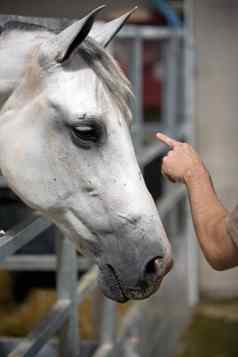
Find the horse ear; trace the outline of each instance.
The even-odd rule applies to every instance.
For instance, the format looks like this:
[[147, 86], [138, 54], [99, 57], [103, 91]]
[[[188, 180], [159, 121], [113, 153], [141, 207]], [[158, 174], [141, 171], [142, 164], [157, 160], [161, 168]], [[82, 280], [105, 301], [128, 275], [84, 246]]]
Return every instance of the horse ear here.
[[114, 20], [107, 23], [108, 24], [103, 25], [101, 29], [99, 31], [101, 32], [95, 31], [93, 32], [92, 37], [99, 43], [104, 47], [107, 47], [126, 22], [131, 15], [136, 11], [137, 7], [134, 7], [133, 9], [122, 16]]
[[106, 6], [102, 5], [102, 6], [98, 7], [87, 15], [87, 16], [80, 20], [74, 23], [65, 29], [57, 35], [54, 41], [54, 46], [56, 46], [56, 55], [55, 60], [61, 63], [68, 59], [77, 47], [82, 43], [89, 33], [92, 27], [95, 20], [96, 15]]

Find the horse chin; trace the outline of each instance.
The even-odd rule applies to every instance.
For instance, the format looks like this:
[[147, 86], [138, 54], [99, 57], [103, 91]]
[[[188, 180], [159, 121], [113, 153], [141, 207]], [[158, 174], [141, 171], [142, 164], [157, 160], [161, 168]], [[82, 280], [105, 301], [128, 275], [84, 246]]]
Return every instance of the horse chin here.
[[129, 300], [142, 300], [146, 299], [150, 297], [154, 294], [156, 293], [160, 286], [162, 279], [158, 282], [148, 287], [144, 290], [145, 289], [131, 289], [125, 293]]
[[99, 271], [99, 278], [98, 276], [99, 285], [103, 293], [106, 297], [119, 303], [126, 303], [129, 299], [124, 293], [124, 292], [117, 280], [110, 274], [106, 274], [100, 270]]
[[148, 298], [156, 292], [160, 286], [162, 279], [151, 285], [144, 288], [123, 288], [119, 280], [115, 278], [115, 277], [110, 271], [106, 271], [99, 269], [99, 285], [103, 293], [106, 297], [119, 303], [125, 303], [131, 300], [142, 300]]
[[122, 303], [121, 304], [125, 303], [129, 301], [129, 298], [126, 297], [123, 292], [118, 290], [116, 291], [110, 287], [109, 288], [103, 285], [104, 286], [100, 285], [101, 289], [105, 297], [106, 297], [118, 303]]

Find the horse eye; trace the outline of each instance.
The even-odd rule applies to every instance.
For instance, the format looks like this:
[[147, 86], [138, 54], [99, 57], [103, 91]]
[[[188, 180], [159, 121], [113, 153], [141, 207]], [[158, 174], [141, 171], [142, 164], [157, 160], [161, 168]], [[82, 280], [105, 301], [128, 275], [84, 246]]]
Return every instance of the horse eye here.
[[91, 144], [96, 144], [100, 143], [103, 135], [103, 130], [102, 126], [97, 123], [93, 123], [95, 124], [88, 124], [72, 127], [72, 137], [75, 144], [84, 148], [89, 148], [93, 145]]

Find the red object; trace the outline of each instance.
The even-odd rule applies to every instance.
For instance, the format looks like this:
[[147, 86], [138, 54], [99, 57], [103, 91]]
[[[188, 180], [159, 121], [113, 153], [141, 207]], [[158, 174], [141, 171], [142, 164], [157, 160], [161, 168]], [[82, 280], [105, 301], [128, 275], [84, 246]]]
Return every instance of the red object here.
[[[159, 52], [160, 50], [159, 41], [155, 41], [151, 42], [145, 42], [143, 55], [144, 59], [143, 68], [143, 74], [144, 84], [143, 88], [144, 106], [144, 110], [152, 109], [160, 109], [161, 105], [161, 80], [158, 71], [155, 69], [159, 67]], [[133, 23], [142, 26], [146, 25], [153, 26], [165, 26], [166, 22], [165, 18], [157, 11], [153, 11], [147, 21], [133, 21]], [[122, 68], [128, 73], [128, 69], [125, 64], [121, 63]]]
[[[143, 89], [144, 103], [144, 110], [152, 108], [155, 109], [160, 109], [161, 103], [161, 80], [156, 72], [155, 67], [158, 66], [158, 55], [155, 54], [159, 52], [159, 42], [154, 43], [146, 42], [144, 48], [144, 56], [143, 71], [144, 85]], [[165, 18], [157, 11], [153, 11], [150, 18], [145, 22], [141, 22], [137, 25], [161, 26], [165, 26], [166, 22]]]
[[144, 109], [148, 109], [152, 107], [158, 109], [156, 108], [160, 109], [161, 99], [161, 83], [160, 79], [156, 78], [153, 68], [153, 64], [149, 66], [144, 66], [143, 70], [144, 78], [144, 86], [143, 90], [144, 94]]

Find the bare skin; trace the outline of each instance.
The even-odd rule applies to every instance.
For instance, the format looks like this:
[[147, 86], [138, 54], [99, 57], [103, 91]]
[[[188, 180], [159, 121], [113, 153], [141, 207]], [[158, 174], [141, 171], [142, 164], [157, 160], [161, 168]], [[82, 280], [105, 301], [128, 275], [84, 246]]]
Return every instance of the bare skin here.
[[218, 198], [208, 171], [198, 154], [189, 144], [176, 141], [161, 133], [157, 133], [157, 138], [163, 143], [169, 146], [170, 150], [163, 159], [162, 166], [162, 174], [168, 178], [171, 182], [180, 182], [185, 184], [188, 193], [196, 235], [202, 250], [207, 260], [212, 267], [217, 270], [225, 270], [234, 267], [238, 265], [238, 248], [232, 240], [227, 231], [226, 226], [226, 219], [229, 212], [224, 207]]

